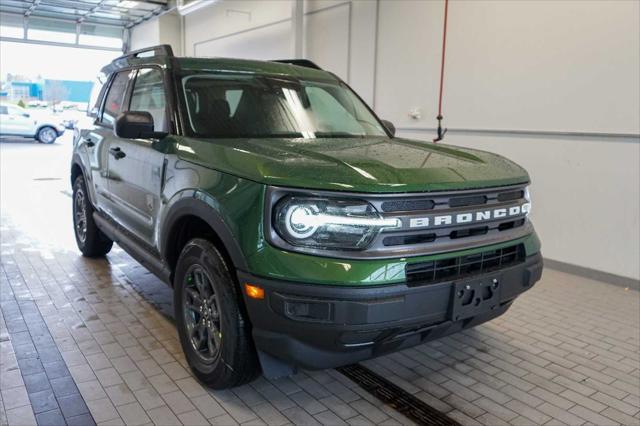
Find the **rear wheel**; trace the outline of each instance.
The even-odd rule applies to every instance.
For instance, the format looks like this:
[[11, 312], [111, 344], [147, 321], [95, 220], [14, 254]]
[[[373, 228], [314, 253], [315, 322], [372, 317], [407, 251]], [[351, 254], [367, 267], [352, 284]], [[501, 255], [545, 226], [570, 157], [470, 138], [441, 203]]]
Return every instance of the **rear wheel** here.
[[73, 188], [73, 219], [75, 236], [78, 247], [84, 256], [89, 257], [99, 257], [105, 255], [111, 250], [113, 243], [97, 226], [93, 218], [94, 209], [89, 199], [84, 178], [81, 174], [76, 178]]
[[239, 303], [239, 297], [236, 286], [225, 261], [213, 244], [203, 239], [192, 239], [184, 248], [178, 261], [174, 282], [174, 297], [175, 317], [182, 346], [188, 362], [195, 375], [203, 382], [215, 389], [222, 389], [237, 386], [253, 380], [259, 373], [259, 364], [251, 336], [250, 325]]
[[52, 143], [57, 139], [58, 135], [56, 130], [50, 126], [46, 126], [41, 128], [38, 132], [36, 136], [37, 140], [41, 143], [48, 144]]

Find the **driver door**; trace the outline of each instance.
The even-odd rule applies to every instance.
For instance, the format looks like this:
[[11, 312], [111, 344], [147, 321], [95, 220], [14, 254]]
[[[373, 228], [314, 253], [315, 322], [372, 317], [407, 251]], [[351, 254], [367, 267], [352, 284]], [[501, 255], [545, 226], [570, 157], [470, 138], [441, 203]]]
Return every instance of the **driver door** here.
[[[109, 191], [114, 203], [112, 210], [113, 218], [123, 226], [150, 246], [155, 247], [154, 232], [161, 200], [161, 193], [164, 174], [164, 163], [165, 155], [159, 147], [159, 141], [151, 139], [123, 139], [112, 136], [109, 145], [108, 168], [109, 172]], [[155, 68], [141, 68], [136, 71], [127, 108], [122, 110], [150, 112], [154, 119], [154, 130], [163, 132], [167, 131], [166, 94], [162, 69]]]

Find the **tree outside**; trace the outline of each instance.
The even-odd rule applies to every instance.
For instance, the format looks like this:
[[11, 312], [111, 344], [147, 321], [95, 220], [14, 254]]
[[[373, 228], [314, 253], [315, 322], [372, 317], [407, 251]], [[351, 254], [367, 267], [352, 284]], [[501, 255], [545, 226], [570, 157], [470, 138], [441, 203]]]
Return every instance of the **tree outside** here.
[[67, 99], [69, 92], [67, 88], [59, 81], [52, 81], [44, 86], [44, 99], [50, 103], [51, 107], [55, 110], [55, 106], [62, 101]]

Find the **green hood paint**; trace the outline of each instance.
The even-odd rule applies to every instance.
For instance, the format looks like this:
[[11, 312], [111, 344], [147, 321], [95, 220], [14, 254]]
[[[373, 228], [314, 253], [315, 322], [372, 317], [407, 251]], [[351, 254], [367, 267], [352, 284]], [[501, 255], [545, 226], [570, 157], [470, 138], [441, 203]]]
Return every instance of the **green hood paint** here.
[[326, 190], [379, 193], [432, 191], [482, 188], [529, 182], [529, 176], [523, 168], [499, 155], [472, 149], [399, 138], [369, 137], [365, 138], [286, 139], [208, 139], [180, 138], [177, 147], [177, 153], [181, 159], [247, 179], [270, 185]]

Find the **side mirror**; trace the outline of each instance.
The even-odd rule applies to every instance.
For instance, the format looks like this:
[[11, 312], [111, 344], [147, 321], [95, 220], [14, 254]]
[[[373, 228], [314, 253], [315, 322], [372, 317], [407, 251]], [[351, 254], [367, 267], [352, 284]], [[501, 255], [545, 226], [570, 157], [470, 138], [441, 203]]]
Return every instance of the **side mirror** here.
[[116, 119], [113, 131], [115, 136], [127, 139], [144, 139], [155, 138], [160, 139], [168, 134], [165, 132], [154, 132], [154, 121], [152, 116], [149, 112], [143, 111], [127, 111], [127, 112], [120, 113]]
[[396, 130], [396, 129], [393, 123], [387, 120], [381, 120], [383, 124], [391, 134], [393, 136], [395, 136]]

